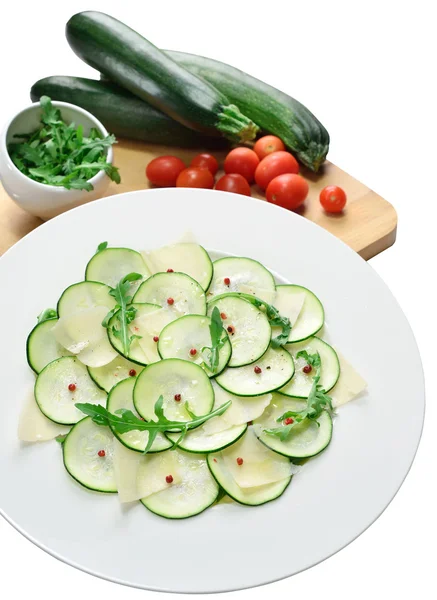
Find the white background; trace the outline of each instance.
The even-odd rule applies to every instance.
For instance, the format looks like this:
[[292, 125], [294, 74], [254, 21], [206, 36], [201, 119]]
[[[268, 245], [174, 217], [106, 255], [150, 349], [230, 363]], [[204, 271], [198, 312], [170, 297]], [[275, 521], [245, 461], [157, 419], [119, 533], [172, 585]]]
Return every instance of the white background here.
[[[268, 586], [232, 594], [237, 600], [269, 598], [331, 598], [342, 599], [435, 597], [436, 471], [436, 413], [433, 378], [436, 369], [435, 224], [437, 217], [437, 196], [435, 185], [437, 150], [437, 112], [436, 73], [437, 41], [431, 1], [371, 0], [362, 3], [338, 0], [302, 2], [272, 0], [268, 2], [225, 0], [216, 3], [201, 1], [124, 2], [106, 1], [65, 3], [49, 0], [42, 3], [10, 2], [0, 21], [1, 77], [0, 122], [28, 103], [30, 85], [41, 77], [54, 74], [95, 76], [70, 50], [64, 36], [64, 24], [73, 13], [88, 9], [102, 10], [127, 22], [160, 47], [202, 54], [233, 64], [293, 95], [309, 107], [329, 129], [332, 138], [330, 159], [394, 204], [399, 215], [398, 240], [392, 248], [370, 261], [397, 297], [416, 334], [427, 378], [428, 403], [425, 429], [415, 463], [402, 488], [388, 509], [368, 531], [337, 555], [300, 575]], [[126, 588], [95, 578], [60, 563], [31, 544], [4, 521], [0, 520], [1, 597], [24, 597], [68, 600], [79, 597], [132, 600], [158, 598], [158, 594]], [[390, 348], [379, 348], [375, 338], [375, 360], [383, 361]], [[29, 511], [33, 499], [29, 486]], [[176, 546], [183, 552], [183, 541]]]

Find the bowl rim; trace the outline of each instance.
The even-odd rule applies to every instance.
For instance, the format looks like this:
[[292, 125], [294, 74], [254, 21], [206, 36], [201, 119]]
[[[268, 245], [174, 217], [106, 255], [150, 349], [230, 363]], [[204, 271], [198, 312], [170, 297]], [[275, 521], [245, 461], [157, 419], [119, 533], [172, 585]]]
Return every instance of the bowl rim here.
[[[33, 102], [17, 112], [5, 123], [0, 138], [0, 152], [4, 154], [7, 165], [24, 181], [28, 182], [29, 185], [36, 186], [45, 191], [49, 189], [55, 193], [61, 195], [76, 193], [79, 191], [86, 192], [86, 190], [82, 190], [68, 189], [60, 186], [56, 186], [35, 181], [20, 171], [13, 162], [9, 154], [6, 141], [8, 132], [14, 120], [23, 114], [40, 108], [39, 102]], [[109, 134], [104, 125], [90, 112], [74, 104], [60, 101], [52, 100], [52, 105], [60, 108], [65, 107], [70, 109], [89, 118], [104, 137], [108, 136]], [[107, 175], [103, 169], [87, 181], [93, 185], [97, 183]], [[113, 148], [110, 146], [107, 153], [107, 162], [112, 164], [113, 160]]]

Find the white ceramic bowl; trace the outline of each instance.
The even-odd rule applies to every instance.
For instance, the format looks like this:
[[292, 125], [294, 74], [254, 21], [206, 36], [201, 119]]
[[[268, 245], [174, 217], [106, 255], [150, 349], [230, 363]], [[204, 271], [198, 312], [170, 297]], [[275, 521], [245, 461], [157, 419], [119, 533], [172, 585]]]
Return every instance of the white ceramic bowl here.
[[[110, 180], [104, 171], [98, 172], [90, 181], [94, 188], [92, 191], [78, 190], [68, 190], [62, 187], [51, 186], [37, 182], [22, 174], [12, 162], [6, 146], [13, 141], [14, 134], [32, 131], [40, 126], [41, 107], [38, 103], [34, 103], [21, 111], [6, 123], [0, 135], [0, 180], [10, 197], [22, 208], [28, 212], [45, 220], [49, 219], [72, 208], [86, 203], [102, 196], [110, 184]], [[103, 125], [90, 113], [77, 106], [68, 103], [53, 101], [53, 105], [60, 108], [63, 120], [68, 124], [72, 122], [83, 126], [85, 136], [94, 126], [104, 137], [109, 134]], [[112, 164], [113, 156], [113, 150], [109, 147], [107, 155], [107, 161]]]

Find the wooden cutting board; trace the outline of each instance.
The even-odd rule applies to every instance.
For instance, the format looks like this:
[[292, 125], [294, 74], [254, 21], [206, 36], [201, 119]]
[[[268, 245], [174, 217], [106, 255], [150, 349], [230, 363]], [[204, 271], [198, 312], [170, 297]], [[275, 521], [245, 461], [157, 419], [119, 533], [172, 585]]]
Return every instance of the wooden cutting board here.
[[[299, 211], [302, 215], [326, 229], [342, 240], [367, 260], [391, 246], [396, 238], [397, 215], [393, 206], [366, 186], [331, 163], [326, 162], [321, 173], [316, 175], [307, 170], [301, 172], [309, 180], [310, 192], [305, 204]], [[179, 156], [188, 164], [193, 156], [206, 149], [190, 150], [148, 145], [137, 142], [123, 140], [115, 146], [115, 163], [120, 169], [122, 183], [117, 185], [112, 182], [105, 196], [131, 191], [151, 188], [145, 176], [145, 167], [152, 158], [164, 154], [171, 154]], [[19, 208], [9, 197], [0, 184], [0, 255], [29, 232], [39, 226], [43, 222]], [[328, 215], [322, 210], [318, 198], [320, 190], [328, 184], [340, 185], [345, 190], [348, 197], [347, 207], [342, 215]], [[254, 199], [264, 199], [262, 191], [253, 184], [252, 193]], [[213, 152], [222, 163], [226, 152]]]

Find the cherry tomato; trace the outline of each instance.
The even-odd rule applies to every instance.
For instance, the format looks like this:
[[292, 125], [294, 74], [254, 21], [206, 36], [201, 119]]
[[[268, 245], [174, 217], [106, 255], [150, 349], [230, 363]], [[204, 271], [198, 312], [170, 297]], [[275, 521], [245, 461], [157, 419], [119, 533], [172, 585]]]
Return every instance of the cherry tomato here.
[[196, 167], [191, 167], [183, 170], [179, 175], [176, 182], [176, 187], [195, 188], [201, 188], [212, 189], [214, 185], [214, 177], [208, 169]]
[[268, 201], [287, 209], [292, 210], [296, 208], [302, 204], [308, 195], [309, 187], [307, 181], [301, 176], [296, 174], [286, 173], [274, 178], [269, 184], [266, 191], [266, 197]]
[[231, 192], [248, 196], [251, 196], [251, 190], [248, 182], [242, 175], [234, 173], [235, 174], [228, 174], [221, 177], [217, 182], [215, 188], [217, 190]]
[[255, 171], [259, 163], [259, 159], [256, 153], [251, 149], [243, 147], [239, 147], [230, 151], [226, 157], [224, 163], [224, 170], [226, 174], [238, 174], [243, 176], [250, 184], [254, 179]]
[[279, 151], [285, 151], [285, 146], [281, 139], [275, 136], [271, 135], [267, 135], [262, 137], [258, 139], [253, 148], [255, 152], [261, 160], [271, 153]]
[[217, 172], [219, 167], [217, 159], [213, 155], [206, 153], [202, 153], [195, 156], [192, 160], [190, 164], [191, 167], [195, 167], [204, 168], [208, 169], [214, 177]]
[[298, 174], [299, 170], [299, 166], [295, 158], [289, 153], [289, 152], [279, 151], [267, 155], [259, 164], [255, 172], [255, 181], [262, 189], [266, 189], [269, 183], [277, 176], [287, 173]]
[[172, 187], [176, 185], [176, 180], [181, 171], [187, 167], [180, 158], [168, 155], [169, 156], [161, 156], [154, 159], [146, 166], [146, 176], [152, 184], [162, 187]]
[[344, 208], [346, 204], [347, 200], [346, 194], [342, 188], [334, 185], [331, 185], [324, 188], [320, 193], [320, 202], [326, 212], [331, 213], [337, 213], [341, 212]]

